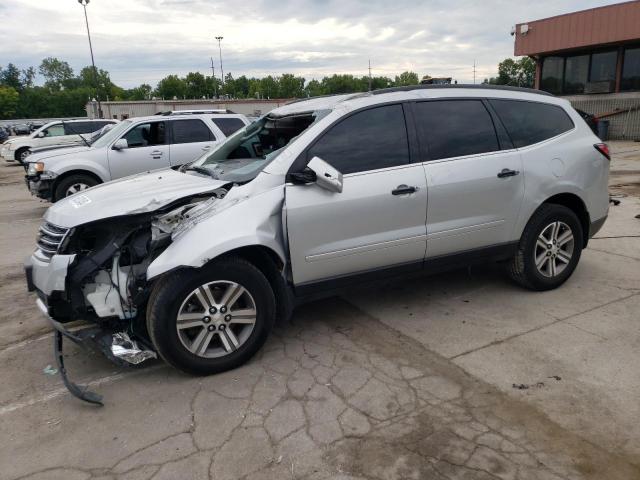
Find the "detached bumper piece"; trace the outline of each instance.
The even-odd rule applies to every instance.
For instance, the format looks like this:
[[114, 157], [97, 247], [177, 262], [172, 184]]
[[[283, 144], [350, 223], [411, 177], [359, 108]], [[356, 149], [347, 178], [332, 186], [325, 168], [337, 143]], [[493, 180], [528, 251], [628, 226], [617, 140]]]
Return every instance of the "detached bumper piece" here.
[[39, 308], [55, 329], [54, 344], [54, 355], [63, 383], [72, 395], [86, 402], [103, 406], [102, 396], [89, 390], [88, 387], [79, 385], [69, 380], [63, 357], [63, 341], [65, 337], [80, 346], [94, 352], [98, 352], [104, 355], [115, 364], [120, 367], [129, 367], [140, 364], [146, 360], [157, 358], [156, 352], [142, 347], [125, 332], [108, 331], [98, 327], [88, 327], [73, 332], [69, 330], [62, 324], [49, 316], [47, 308], [42, 300], [38, 299], [37, 303]]

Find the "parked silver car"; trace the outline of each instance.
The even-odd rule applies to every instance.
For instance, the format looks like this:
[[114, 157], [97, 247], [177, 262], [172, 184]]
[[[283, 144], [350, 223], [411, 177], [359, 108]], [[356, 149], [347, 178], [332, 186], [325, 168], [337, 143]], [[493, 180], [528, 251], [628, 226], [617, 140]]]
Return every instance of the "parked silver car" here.
[[36, 250], [26, 265], [29, 288], [38, 292], [40, 308], [58, 330], [68, 335], [63, 323], [82, 318], [102, 328], [110, 336], [108, 354], [136, 359], [157, 354], [186, 373], [209, 374], [239, 366], [260, 349], [276, 319], [287, 318], [293, 307], [313, 294], [335, 290], [355, 281], [415, 271], [433, 272], [452, 267], [495, 260], [504, 261], [513, 279], [527, 288], [541, 291], [558, 287], [572, 274], [590, 237], [602, 226], [608, 214], [608, 151], [566, 100], [524, 89], [432, 85], [311, 99], [280, 107], [240, 131], [185, 169], [155, 172], [96, 187], [60, 201], [46, 212]]
[[54, 202], [95, 185], [141, 172], [180, 165], [194, 160], [226, 139], [230, 134], [247, 125], [249, 121], [241, 114], [192, 114], [180, 116], [161, 116], [139, 117], [123, 121], [89, 145], [82, 147], [49, 150], [39, 153], [34, 152], [28, 159], [26, 182], [31, 193], [41, 198]]

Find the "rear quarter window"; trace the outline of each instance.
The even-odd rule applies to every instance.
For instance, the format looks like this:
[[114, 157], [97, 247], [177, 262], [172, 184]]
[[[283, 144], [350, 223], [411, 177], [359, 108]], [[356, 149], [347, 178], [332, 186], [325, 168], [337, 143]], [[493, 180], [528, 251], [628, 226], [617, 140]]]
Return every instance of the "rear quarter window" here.
[[490, 99], [489, 102], [499, 116], [516, 148], [528, 146], [557, 136], [574, 128], [574, 124], [563, 108], [555, 105], [526, 101]]

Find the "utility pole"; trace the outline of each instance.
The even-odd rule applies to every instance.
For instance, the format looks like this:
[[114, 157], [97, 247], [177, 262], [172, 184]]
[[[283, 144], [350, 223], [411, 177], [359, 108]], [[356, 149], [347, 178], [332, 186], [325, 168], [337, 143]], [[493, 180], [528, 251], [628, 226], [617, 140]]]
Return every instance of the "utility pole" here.
[[219, 47], [219, 56], [221, 75], [221, 83], [224, 88], [224, 73], [222, 65], [221, 45], [221, 42], [223, 38], [222, 36], [217, 36], [214, 38], [218, 41]]
[[210, 57], [211, 63], [212, 75], [214, 87], [214, 97], [216, 98], [218, 97], [217, 88], [217, 83], [215, 75], [215, 71], [214, 62], [212, 57]]
[[98, 117], [102, 119], [102, 111], [99, 96], [99, 90], [98, 73], [95, 65], [94, 56], [93, 52], [87, 13], [86, 8], [90, 1], [91, 0], [78, 0], [78, 3], [82, 5], [84, 9], [84, 13], [87, 31], [91, 58], [95, 84], [96, 90], [96, 98], [98, 106]]
[[371, 91], [372, 89], [372, 82], [371, 67], [371, 63], [369, 58], [368, 67], [369, 77], [368, 86], [368, 90]]
[[473, 69], [473, 84], [476, 84], [476, 61], [474, 58]]

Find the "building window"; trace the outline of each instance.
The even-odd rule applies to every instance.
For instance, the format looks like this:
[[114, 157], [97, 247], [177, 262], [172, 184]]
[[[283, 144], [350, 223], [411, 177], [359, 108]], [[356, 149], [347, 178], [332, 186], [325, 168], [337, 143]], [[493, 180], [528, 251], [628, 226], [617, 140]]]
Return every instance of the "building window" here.
[[635, 48], [631, 49], [626, 49], [624, 54], [623, 69], [621, 83], [621, 90], [640, 90], [640, 48]]
[[566, 58], [564, 82], [563, 93], [568, 94], [575, 94], [584, 93], [585, 84], [588, 80], [589, 66], [589, 55], [581, 55], [577, 56], [571, 56]]
[[590, 82], [614, 82], [616, 77], [617, 51], [607, 51], [609, 52], [594, 53], [592, 56], [590, 72]]
[[562, 87], [564, 63], [564, 58], [560, 57], [548, 57], [544, 59], [542, 68], [541, 89], [551, 93], [558, 94], [562, 93]]

